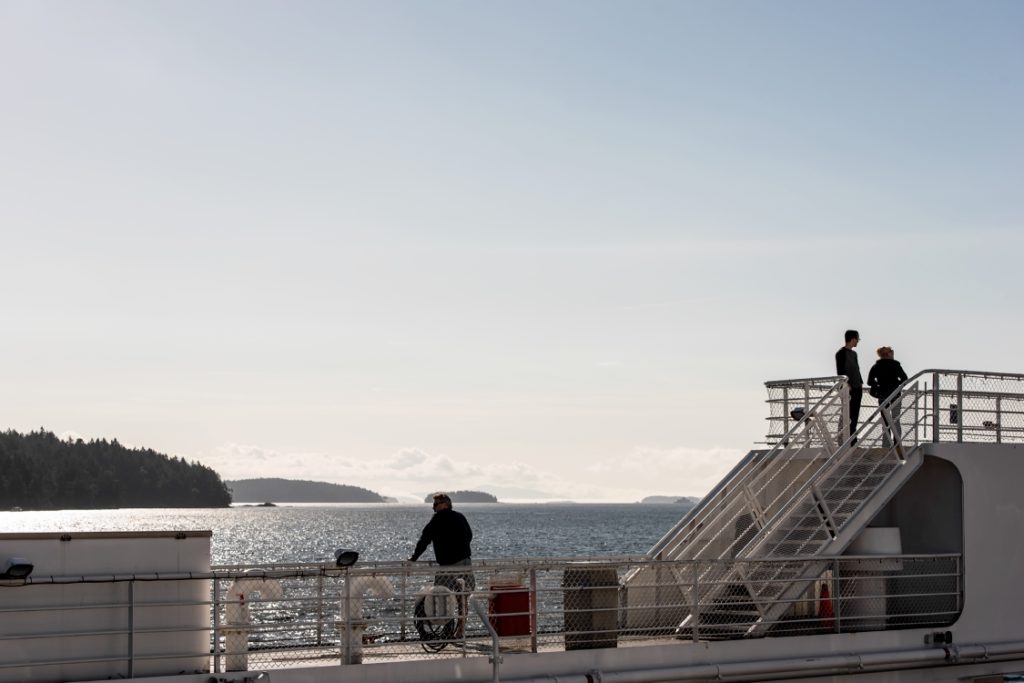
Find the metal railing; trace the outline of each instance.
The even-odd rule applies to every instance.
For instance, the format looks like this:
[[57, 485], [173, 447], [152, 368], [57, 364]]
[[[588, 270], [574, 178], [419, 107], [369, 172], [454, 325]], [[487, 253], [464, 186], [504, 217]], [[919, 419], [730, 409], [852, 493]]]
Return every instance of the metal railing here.
[[[866, 449], [882, 448], [902, 460], [907, 449], [925, 442], [976, 442], [1007, 443], [1024, 441], [1024, 374], [928, 369], [915, 375], [881, 405], [864, 393], [858, 432], [848, 439], [849, 397], [844, 376], [767, 381], [770, 450], [765, 453], [751, 452], [694, 508], [649, 550], [649, 555], [661, 559], [733, 558], [762, 532], [770, 521], [785, 513], [799, 495], [836, 470], [837, 464], [853, 456], [868, 468]], [[859, 443], [860, 449], [854, 454], [851, 449]]]
[[[43, 594], [47, 579], [8, 588], [40, 597], [5, 611], [5, 618], [40, 624], [56, 610], [105, 609], [107, 616], [87, 628], [58, 632], [34, 628], [22, 636], [0, 636], [0, 652], [11, 652], [10, 641], [28, 638], [57, 638], [61, 644], [46, 661], [2, 661], [0, 669], [33, 666], [35, 680], [45, 680], [45, 667], [59, 667], [82, 661], [69, 654], [75, 643], [101, 638], [121, 643], [121, 656], [107, 658], [110, 676], [126, 675], [139, 662], [168, 653], [134, 650], [132, 633], [168, 636], [196, 629], [160, 625], [160, 615], [169, 609], [205, 609], [209, 616], [207, 648], [173, 655], [185, 660], [205, 662], [207, 671], [264, 670], [302, 666], [473, 656], [491, 656], [496, 680], [502, 654], [632, 646], [683, 640], [699, 641], [735, 637], [736, 616], [750, 599], [736, 589], [732, 575], [769, 576], [777, 566], [802, 559], [772, 560], [659, 561], [637, 558], [605, 558], [586, 561], [554, 559], [479, 561], [469, 568], [476, 591], [469, 591], [463, 582], [450, 592], [436, 590], [440, 568], [419, 563], [376, 563], [343, 569], [322, 565], [218, 568], [206, 576], [147, 578], [151, 581], [209, 581], [210, 601], [134, 600], [131, 577], [95, 577], [104, 582], [124, 583], [124, 599], [95, 604], [83, 599], [94, 579], [87, 577], [63, 577], [59, 581], [63, 603], [58, 605]], [[767, 626], [774, 636], [949, 625], [956, 618], [963, 602], [959, 554], [852, 557], [834, 558], [788, 604], [787, 611]], [[675, 626], [684, 612], [701, 616], [686, 633], [676, 633]], [[721, 590], [703, 593], [697, 583], [720, 584]]]
[[[747, 587], [733, 596], [747, 605], [743, 615], [745, 635], [763, 635], [809, 578], [820, 574], [824, 561], [841, 553], [882, 504], [920, 465], [924, 457], [914, 448], [925, 442], [953, 441], [1002, 442], [1024, 439], [1024, 375], [930, 369], [913, 377], [872, 411], [870, 404], [861, 407], [867, 415], [854, 434], [848, 435], [849, 394], [843, 377], [768, 382], [770, 423], [769, 438], [775, 445], [766, 453], [751, 452], [724, 481], [652, 549], [651, 556], [663, 559], [761, 559], [803, 556], [818, 558], [780, 566], [755, 588], [741, 564], [715, 585], [703, 584], [694, 600], [723, 598], [733, 584]], [[700, 615], [686, 611], [679, 628], [696, 628]]]
[[773, 518], [820, 465], [821, 459], [834, 453], [838, 444], [839, 425], [848, 423], [848, 407], [845, 377], [833, 377], [789, 381], [794, 386], [801, 386], [801, 399], [808, 399], [807, 403], [791, 403], [787, 388], [785, 401], [770, 401], [773, 414], [782, 406], [790, 409], [792, 425], [766, 453], [751, 452], [725, 479], [654, 546], [648, 554], [659, 559], [719, 559], [733, 557]]
[[[768, 413], [767, 418], [769, 429], [766, 439], [766, 445], [774, 446], [782, 441], [800, 416], [808, 412], [825, 397], [838, 392], [842, 399], [842, 404], [836, 416], [838, 423], [848, 423], [849, 419], [847, 396], [842, 395], [846, 385], [846, 376], [829, 376], [823, 377], [774, 380], [766, 382]], [[813, 435], [812, 438], [820, 439], [822, 435]]]
[[[909, 378], [897, 392], [899, 400], [890, 403], [903, 417], [902, 427], [914, 427], [913, 442], [951, 442], [1014, 443], [1024, 441], [1024, 374], [942, 369], [926, 369]], [[765, 440], [771, 445], [778, 444], [793, 427], [793, 410], [806, 409], [832, 390], [836, 380], [846, 379], [839, 377], [814, 378], [766, 381], [769, 430]], [[880, 402], [871, 397], [865, 389], [861, 411], [862, 425], [871, 423]], [[843, 402], [848, 404], [848, 395], [843, 395]], [[848, 416], [848, 405], [842, 410]]]

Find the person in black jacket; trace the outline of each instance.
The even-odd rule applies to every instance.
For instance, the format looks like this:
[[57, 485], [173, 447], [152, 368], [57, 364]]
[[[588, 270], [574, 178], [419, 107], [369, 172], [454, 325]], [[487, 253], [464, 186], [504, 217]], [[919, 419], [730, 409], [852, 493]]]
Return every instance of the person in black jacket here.
[[[900, 436], [899, 416], [901, 411], [900, 398], [896, 393], [900, 385], [907, 380], [907, 376], [900, 363], [894, 359], [894, 352], [891, 346], [882, 346], [877, 349], [878, 359], [869, 371], [868, 380], [871, 395], [878, 399], [880, 406], [889, 398], [889, 413], [893, 419], [890, 428], [897, 440]], [[884, 437], [885, 446], [889, 445], [888, 433]], [[882, 415], [888, 425], [888, 417], [883, 410]]]
[[858, 357], [854, 349], [858, 344], [860, 339], [858, 330], [846, 330], [845, 335], [845, 345], [837, 351], [835, 356], [836, 364], [836, 375], [846, 375], [848, 381], [849, 399], [849, 411], [850, 421], [849, 430], [851, 437], [856, 430], [863, 394], [863, 379], [859, 367]]
[[[421, 556], [428, 546], [432, 544], [436, 562], [442, 566], [471, 566], [471, 550], [470, 546], [473, 536], [472, 530], [464, 515], [452, 509], [452, 500], [446, 493], [437, 493], [433, 495], [433, 516], [423, 529], [410, 560], [415, 561]], [[443, 585], [452, 590], [457, 590], [457, 581], [462, 579], [464, 591], [471, 592], [476, 587], [472, 573], [440, 572], [435, 578], [435, 585]]]

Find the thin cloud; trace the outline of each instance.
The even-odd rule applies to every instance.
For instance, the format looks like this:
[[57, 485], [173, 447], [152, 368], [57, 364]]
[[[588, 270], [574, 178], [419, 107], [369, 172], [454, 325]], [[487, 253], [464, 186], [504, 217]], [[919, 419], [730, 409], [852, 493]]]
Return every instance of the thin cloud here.
[[737, 463], [745, 452], [738, 449], [722, 448], [699, 449], [687, 448], [671, 448], [667, 449], [637, 446], [624, 458], [606, 458], [590, 465], [586, 469], [595, 479], [603, 481], [628, 481], [633, 488], [648, 491], [648, 495], [657, 494], [702, 496], [709, 490]]
[[[280, 452], [251, 445], [226, 444], [197, 459], [216, 470], [227, 480], [267, 477], [326, 481], [365, 487], [387, 496], [403, 497], [420, 497], [428, 490], [475, 489], [490, 491], [514, 491], [513, 498], [558, 499], [589, 501], [635, 501], [645, 496], [663, 492], [665, 481], [655, 476], [652, 483], [643, 481], [643, 466], [627, 462], [616, 467], [614, 459], [587, 468], [597, 476], [586, 483], [537, 468], [527, 463], [514, 461], [482, 465], [478, 462], [457, 459], [443, 453], [432, 453], [420, 448], [403, 448], [384, 458], [356, 458], [317, 452]], [[658, 453], [652, 451], [642, 459], [663, 461], [667, 465], [672, 459], [670, 452]], [[635, 452], [625, 459], [631, 461], [637, 457]]]

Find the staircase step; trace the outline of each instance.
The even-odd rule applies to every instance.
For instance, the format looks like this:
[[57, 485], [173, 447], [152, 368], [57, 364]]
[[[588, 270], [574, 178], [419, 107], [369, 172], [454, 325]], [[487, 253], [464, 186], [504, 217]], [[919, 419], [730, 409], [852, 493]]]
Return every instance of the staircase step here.
[[717, 609], [701, 612], [701, 624], [708, 623], [712, 624], [717, 623], [735, 623], [740, 620], [745, 621], [752, 621], [758, 619], [760, 614], [756, 609], [752, 610], [723, 610]]

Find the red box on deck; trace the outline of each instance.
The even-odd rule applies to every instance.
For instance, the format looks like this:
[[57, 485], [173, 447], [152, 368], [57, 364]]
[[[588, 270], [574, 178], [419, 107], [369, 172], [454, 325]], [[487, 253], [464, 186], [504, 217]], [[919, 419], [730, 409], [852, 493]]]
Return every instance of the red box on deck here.
[[498, 586], [490, 586], [493, 593], [489, 606], [489, 614], [490, 620], [499, 636], [524, 636], [530, 634], [530, 608], [529, 591], [521, 586]]

